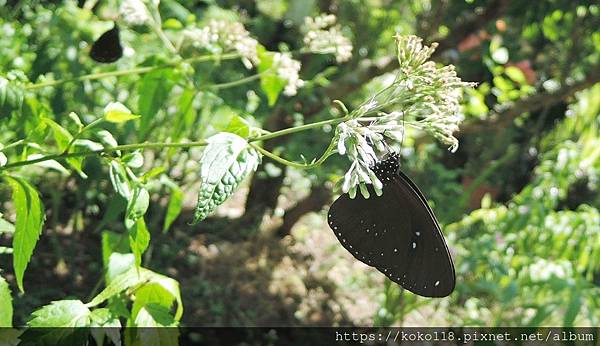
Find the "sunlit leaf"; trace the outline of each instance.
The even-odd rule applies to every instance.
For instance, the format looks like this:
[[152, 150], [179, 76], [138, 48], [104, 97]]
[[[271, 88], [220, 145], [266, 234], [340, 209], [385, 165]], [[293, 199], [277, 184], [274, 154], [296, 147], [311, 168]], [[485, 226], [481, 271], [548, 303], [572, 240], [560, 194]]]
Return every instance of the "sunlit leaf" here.
[[174, 80], [175, 75], [172, 69], [162, 69], [153, 71], [142, 76], [137, 84], [137, 88], [139, 96], [138, 103], [138, 110], [141, 114], [140, 127], [140, 131], [143, 137], [147, 132], [150, 125], [156, 114], [161, 108], [169, 96], [170, 92], [174, 85], [173, 78]]
[[12, 299], [11, 293], [8, 284], [4, 278], [0, 275], [0, 328], [12, 327], [13, 312]]
[[234, 134], [228, 133], [220, 133], [211, 137], [207, 140], [208, 144], [205, 149], [200, 164], [200, 189], [198, 197], [198, 204], [195, 212], [194, 223], [201, 221], [218, 206], [227, 200], [237, 188], [242, 180], [249, 174], [256, 169], [260, 158], [258, 153], [253, 149], [248, 147], [246, 140]]
[[15, 230], [13, 238], [13, 265], [16, 277], [18, 287], [23, 293], [23, 280], [24, 274], [42, 230], [44, 219], [43, 208], [37, 190], [25, 180], [21, 178], [12, 176], [5, 176], [13, 191], [13, 201], [16, 211], [16, 217]]
[[168, 204], [163, 225], [163, 233], [167, 232], [174, 221], [180, 214], [183, 207], [183, 201], [184, 195], [182, 190], [177, 185], [173, 184], [171, 187], [170, 193], [171, 193]]
[[136, 220], [129, 222], [126, 219], [126, 223], [129, 223], [128, 228], [129, 240], [129, 244], [132, 251], [135, 257], [135, 263], [138, 268], [141, 264], [143, 254], [147, 248], [149, 244], [150, 240], [150, 234], [145, 223], [144, 218], [140, 218]]
[[39, 309], [32, 313], [33, 318], [26, 324], [31, 327], [51, 327], [55, 328], [64, 327], [82, 327], [89, 326], [90, 322], [90, 311], [83, 302], [76, 300], [63, 300], [59, 301], [55, 301]]
[[273, 106], [276, 102], [280, 94], [283, 90], [286, 84], [286, 81], [279, 77], [274, 69], [274, 52], [269, 52], [263, 49], [259, 49], [260, 64], [258, 66], [258, 71], [262, 74], [260, 78], [260, 85], [267, 98], [269, 106]]
[[117, 123], [121, 123], [140, 118], [140, 115], [133, 114], [127, 107], [122, 104], [118, 102], [111, 102], [105, 107], [104, 112], [104, 119], [110, 122]]

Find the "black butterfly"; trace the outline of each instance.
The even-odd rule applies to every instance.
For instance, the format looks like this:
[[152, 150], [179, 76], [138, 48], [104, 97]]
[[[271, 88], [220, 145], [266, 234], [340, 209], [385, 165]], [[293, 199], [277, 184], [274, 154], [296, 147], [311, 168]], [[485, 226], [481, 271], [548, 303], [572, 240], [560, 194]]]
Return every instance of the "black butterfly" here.
[[411, 292], [426, 297], [446, 297], [453, 291], [455, 286], [455, 275], [454, 266], [440, 227], [424, 196], [410, 179], [399, 170], [399, 155], [394, 154], [386, 159], [375, 164], [373, 170], [383, 184], [383, 196], [377, 196], [370, 184], [368, 187], [371, 197], [366, 200], [360, 193], [352, 200], [347, 193], [339, 197], [330, 208], [328, 215], [328, 223], [343, 246], [359, 260], [377, 269], [389, 278]]
[[90, 53], [90, 57], [94, 60], [101, 63], [111, 63], [116, 61], [123, 56], [123, 49], [120, 42], [119, 29], [116, 23], [115, 23], [113, 28], [109, 30], [104, 33], [96, 40], [92, 46]]

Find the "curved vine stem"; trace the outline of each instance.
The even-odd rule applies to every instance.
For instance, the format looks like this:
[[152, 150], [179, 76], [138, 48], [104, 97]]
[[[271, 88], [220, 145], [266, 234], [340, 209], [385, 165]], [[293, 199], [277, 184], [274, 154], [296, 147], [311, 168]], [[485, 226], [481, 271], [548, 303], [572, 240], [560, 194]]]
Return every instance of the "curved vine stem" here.
[[332, 140], [327, 148], [320, 158], [316, 160], [309, 164], [304, 164], [291, 161], [285, 159], [259, 146], [252, 143], [249, 143], [250, 146], [258, 151], [262, 154], [282, 164], [292, 167], [302, 169], [310, 169], [318, 166], [322, 164], [330, 156], [334, 153], [335, 142], [336, 141]]

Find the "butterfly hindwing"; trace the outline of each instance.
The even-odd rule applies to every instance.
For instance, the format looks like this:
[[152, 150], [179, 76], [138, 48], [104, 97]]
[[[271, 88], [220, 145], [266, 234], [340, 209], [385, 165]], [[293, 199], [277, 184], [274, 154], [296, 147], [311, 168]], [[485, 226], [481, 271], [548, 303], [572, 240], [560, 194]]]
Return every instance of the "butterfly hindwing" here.
[[427, 204], [425, 198], [415, 185], [398, 168], [397, 157], [393, 157], [379, 163], [373, 168], [383, 184], [383, 196], [377, 196], [370, 186], [371, 198], [365, 199], [360, 193], [352, 200], [346, 193], [339, 197], [330, 208], [328, 220], [330, 226], [343, 246], [357, 259], [376, 268], [391, 279], [413, 293], [428, 297], [441, 297], [449, 295], [455, 287], [455, 277], [453, 264], [441, 231], [433, 213]]
[[111, 63], [116, 61], [123, 56], [123, 49], [120, 42], [119, 28], [115, 23], [115, 26], [111, 29], [102, 34], [93, 44], [90, 53], [90, 57], [94, 60], [98, 62], [105, 63]]

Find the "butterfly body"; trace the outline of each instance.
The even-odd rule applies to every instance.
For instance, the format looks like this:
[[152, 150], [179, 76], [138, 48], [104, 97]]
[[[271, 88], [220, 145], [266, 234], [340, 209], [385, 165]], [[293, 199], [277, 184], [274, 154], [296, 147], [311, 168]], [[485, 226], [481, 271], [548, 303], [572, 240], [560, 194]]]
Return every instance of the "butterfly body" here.
[[355, 258], [377, 269], [389, 278], [415, 294], [427, 297], [445, 297], [453, 291], [455, 284], [455, 275], [453, 263], [439, 225], [425, 198], [414, 183], [399, 170], [398, 157], [395, 155], [376, 164], [372, 169], [383, 184], [383, 196], [377, 196], [369, 185], [371, 197], [366, 200], [360, 193], [352, 200], [347, 193], [340, 196], [331, 206], [328, 216], [328, 223], [340, 242]]
[[96, 40], [92, 46], [90, 53], [90, 57], [94, 60], [101, 63], [111, 63], [116, 61], [122, 57], [123, 53], [123, 49], [120, 42], [120, 38], [119, 29], [116, 23], [113, 28], [109, 30], [104, 33]]

